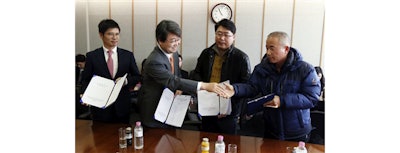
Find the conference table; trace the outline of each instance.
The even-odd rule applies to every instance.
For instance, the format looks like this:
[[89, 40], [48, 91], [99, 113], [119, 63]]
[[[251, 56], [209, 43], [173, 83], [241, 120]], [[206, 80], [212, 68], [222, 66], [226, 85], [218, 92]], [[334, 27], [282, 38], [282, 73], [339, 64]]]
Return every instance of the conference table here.
[[[119, 150], [118, 135], [118, 129], [121, 127], [127, 127], [127, 124], [111, 123], [105, 123], [88, 120], [81, 120], [77, 119], [75, 122], [75, 147], [76, 153], [120, 153], [124, 152], [131, 153], [200, 153], [200, 145], [203, 137], [209, 138], [210, 144], [210, 153], [214, 153], [214, 145], [218, 135], [218, 133], [211, 133], [199, 131], [179, 129], [180, 128], [172, 129], [144, 128], [144, 148], [140, 150], [135, 150], [133, 146], [129, 146], [123, 150]], [[231, 144], [237, 144], [237, 153], [287, 153], [287, 148], [297, 146], [298, 142], [274, 140], [275, 139], [266, 139], [258, 137], [236, 135], [222, 134], [224, 137], [224, 141], [226, 145]], [[325, 152], [325, 145], [306, 143], [306, 147], [309, 153], [316, 153]]]

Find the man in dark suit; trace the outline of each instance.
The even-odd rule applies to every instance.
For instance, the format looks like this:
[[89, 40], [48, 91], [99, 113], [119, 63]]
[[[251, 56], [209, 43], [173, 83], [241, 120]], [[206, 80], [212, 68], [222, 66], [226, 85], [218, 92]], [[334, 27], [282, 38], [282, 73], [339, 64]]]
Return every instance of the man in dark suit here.
[[86, 58], [85, 55], [81, 54], [77, 54], [75, 59], [76, 65], [75, 70], [76, 68], [76, 85], [81, 85], [83, 72], [85, 65]]
[[98, 24], [99, 34], [103, 42], [103, 46], [93, 51], [87, 53], [86, 63], [84, 71], [83, 88], [85, 90], [93, 75], [96, 75], [116, 81], [126, 74], [128, 74], [123, 86], [116, 101], [111, 105], [104, 109], [103, 108], [91, 107], [91, 111], [93, 120], [107, 122], [112, 122], [129, 123], [130, 109], [131, 107], [129, 89], [138, 83], [140, 76], [133, 53], [130, 51], [117, 47], [119, 39], [120, 29], [118, 23], [111, 19], [104, 19]]
[[[139, 92], [138, 101], [140, 108], [140, 113], [143, 125], [147, 127], [170, 127], [154, 119], [154, 114], [162, 94], [164, 88], [168, 88], [176, 94], [181, 94], [182, 92], [195, 93], [199, 90], [205, 90], [216, 93], [220, 95], [224, 95], [224, 89], [216, 83], [205, 83], [181, 78], [181, 76], [178, 62], [179, 62], [177, 50], [181, 40], [181, 30], [179, 26], [176, 22], [168, 20], [163, 20], [156, 26], [156, 35], [157, 45], [147, 58], [144, 64], [144, 69], [142, 86]], [[171, 59], [173, 64], [169, 63]]]
[[76, 70], [75, 75], [76, 73], [76, 90], [75, 95], [76, 99], [75, 104], [75, 110], [76, 118], [81, 118], [79, 119], [87, 118], [88, 115], [89, 117], [89, 110], [88, 106], [82, 105], [81, 106], [80, 99], [80, 95], [83, 94], [82, 87], [82, 80], [83, 72], [85, 65], [86, 58], [85, 55], [81, 54], [77, 54], [75, 60], [76, 64], [75, 68]]

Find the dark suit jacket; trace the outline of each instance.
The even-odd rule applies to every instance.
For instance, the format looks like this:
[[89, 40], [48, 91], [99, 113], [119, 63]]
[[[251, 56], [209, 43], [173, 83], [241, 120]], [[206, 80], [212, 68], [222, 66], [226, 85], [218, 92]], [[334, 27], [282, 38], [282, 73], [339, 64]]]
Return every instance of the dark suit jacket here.
[[179, 61], [177, 53], [173, 53], [174, 63], [174, 74], [172, 74], [170, 64], [168, 59], [166, 55], [156, 46], [147, 58], [146, 62], [144, 64], [144, 69], [142, 86], [139, 92], [138, 101], [140, 107], [140, 111], [142, 122], [145, 126], [150, 127], [166, 127], [162, 123], [155, 120], [154, 118], [154, 114], [159, 102], [162, 93], [164, 88], [168, 88], [174, 92], [177, 90], [181, 90], [185, 92], [192, 93], [196, 93], [197, 87], [198, 82], [186, 79], [180, 78], [180, 71], [178, 63]]
[[76, 78], [75, 79], [76, 85], [80, 84], [80, 82], [78, 82], [80, 74], [80, 68], [76, 66], [75, 67], [75, 72]]
[[[118, 64], [118, 69], [116, 74], [114, 80], [122, 76], [127, 73], [127, 77], [128, 85], [123, 86], [117, 99], [115, 103], [104, 109], [92, 107], [92, 111], [93, 119], [102, 121], [111, 122], [126, 122], [126, 119], [129, 119], [131, 105], [130, 100], [129, 88], [133, 87], [140, 79], [140, 75], [133, 53], [121, 48], [117, 48]], [[104, 52], [103, 47], [97, 49], [86, 54], [86, 61], [82, 83], [83, 90], [85, 90], [91, 79], [93, 75], [97, 75], [105, 78], [112, 79], [111, 75], [108, 70], [107, 64], [105, 60]], [[119, 120], [124, 117], [123, 121]]]

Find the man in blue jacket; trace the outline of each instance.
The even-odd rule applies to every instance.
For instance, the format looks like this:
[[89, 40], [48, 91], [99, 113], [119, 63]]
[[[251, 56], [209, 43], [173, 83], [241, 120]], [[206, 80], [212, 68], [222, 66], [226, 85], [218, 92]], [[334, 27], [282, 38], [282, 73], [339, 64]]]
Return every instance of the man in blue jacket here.
[[266, 43], [267, 54], [260, 64], [256, 65], [247, 83], [239, 83], [228, 86], [228, 95], [238, 97], [253, 97], [259, 95], [275, 94], [274, 98], [270, 101], [266, 101], [263, 105], [263, 117], [265, 126], [264, 135], [265, 138], [272, 138], [281, 140], [298, 141], [308, 142], [312, 127], [311, 125], [310, 110], [318, 101], [321, 86], [316, 71], [312, 65], [302, 60], [300, 52], [290, 46], [290, 38], [285, 32], [273, 32], [268, 35]]

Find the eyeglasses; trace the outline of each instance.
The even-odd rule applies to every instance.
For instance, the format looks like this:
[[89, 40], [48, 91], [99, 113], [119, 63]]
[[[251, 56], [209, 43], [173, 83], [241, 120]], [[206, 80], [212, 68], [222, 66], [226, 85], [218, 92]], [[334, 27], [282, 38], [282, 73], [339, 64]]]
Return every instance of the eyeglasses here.
[[171, 39], [166, 41], [168, 41], [168, 42], [172, 44], [173, 43], [180, 42], [182, 40], [180, 39]]
[[104, 34], [110, 37], [117, 36], [121, 35], [119, 34], [121, 33], [116, 33], [108, 32], [109, 33], [106, 33]]
[[216, 36], [220, 38], [224, 37], [228, 38], [233, 37], [233, 34], [229, 34], [228, 32], [223, 33], [225, 32], [216, 32]]

